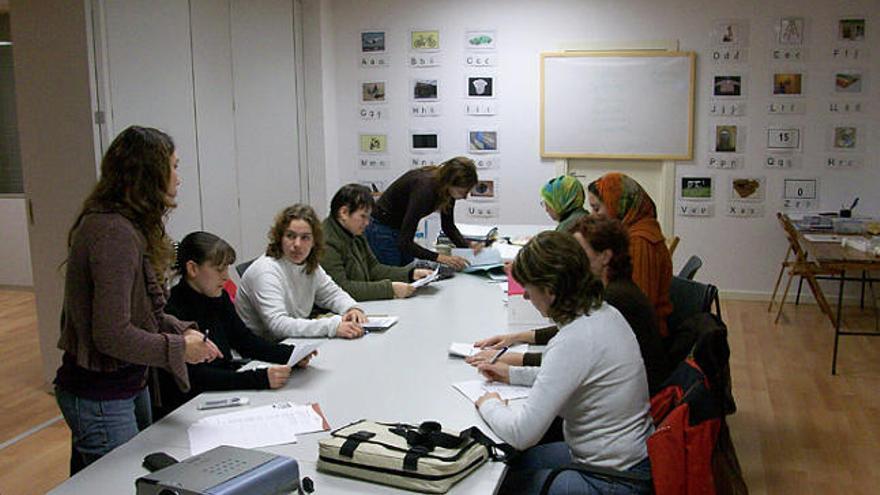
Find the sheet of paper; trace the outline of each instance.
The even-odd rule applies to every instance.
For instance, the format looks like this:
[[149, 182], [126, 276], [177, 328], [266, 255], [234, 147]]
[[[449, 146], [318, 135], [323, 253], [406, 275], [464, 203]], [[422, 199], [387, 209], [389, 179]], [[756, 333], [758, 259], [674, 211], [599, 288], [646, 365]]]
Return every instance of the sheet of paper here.
[[395, 316], [380, 316], [368, 315], [368, 321], [361, 326], [366, 330], [374, 331], [387, 329], [399, 321], [399, 317]]
[[194, 423], [187, 429], [191, 453], [195, 455], [221, 445], [230, 445], [245, 448], [255, 448], [296, 442], [296, 435], [329, 429], [326, 419], [319, 413], [320, 408], [313, 405], [300, 405], [290, 402], [282, 402], [235, 412], [209, 416]]
[[[282, 342], [286, 344], [291, 344], [295, 346], [293, 351], [286, 365], [293, 366], [312, 352], [318, 349], [324, 342], [320, 341], [311, 342], [300, 339], [288, 339]], [[236, 370], [236, 372], [243, 372], [252, 370], [263, 369], [278, 365], [279, 364], [266, 362], [258, 360], [252, 360], [247, 363]]]
[[495, 392], [499, 394], [503, 400], [513, 400], [527, 398], [531, 387], [509, 385], [498, 382], [490, 382], [479, 379], [453, 383], [452, 386], [473, 402], [475, 402], [486, 393]]
[[491, 248], [485, 248], [475, 255], [472, 249], [468, 248], [453, 248], [450, 253], [455, 256], [459, 256], [466, 259], [470, 263], [471, 267], [475, 267], [493, 265], [503, 265], [502, 259], [498, 250], [493, 247]]
[[429, 284], [435, 281], [439, 278], [439, 266], [431, 274], [427, 276], [417, 280], [411, 283], [412, 287], [418, 288]]
[[[482, 349], [474, 347], [472, 343], [468, 343], [452, 342], [448, 351], [449, 355], [457, 357], [468, 357], [481, 351]], [[528, 352], [528, 344], [519, 344], [510, 347], [507, 352], [514, 352], [523, 353]]]
[[522, 246], [512, 244], [502, 243], [495, 243], [492, 247], [498, 250], [500, 256], [503, 261], [513, 261], [518, 253], [522, 248]]

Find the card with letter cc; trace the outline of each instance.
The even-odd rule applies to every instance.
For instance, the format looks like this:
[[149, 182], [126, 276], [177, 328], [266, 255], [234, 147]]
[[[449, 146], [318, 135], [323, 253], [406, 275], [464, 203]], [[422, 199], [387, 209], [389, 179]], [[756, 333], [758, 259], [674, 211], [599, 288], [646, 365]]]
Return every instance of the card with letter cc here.
[[205, 410], [240, 406], [249, 404], [249, 399], [245, 397], [228, 397], [230, 398], [208, 399], [200, 402], [196, 409], [201, 410]]

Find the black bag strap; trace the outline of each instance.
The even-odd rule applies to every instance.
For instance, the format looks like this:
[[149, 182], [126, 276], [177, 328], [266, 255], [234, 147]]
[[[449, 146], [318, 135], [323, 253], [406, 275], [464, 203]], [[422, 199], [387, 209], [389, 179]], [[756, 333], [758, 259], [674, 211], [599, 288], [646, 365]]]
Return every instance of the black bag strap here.
[[459, 433], [461, 437], [469, 438], [486, 447], [490, 457], [494, 461], [501, 461], [506, 462], [510, 461], [517, 452], [511, 445], [504, 443], [496, 443], [476, 426], [473, 426]]
[[577, 463], [573, 463], [559, 467], [553, 469], [544, 482], [539, 495], [547, 495], [553, 483], [558, 475], [565, 471], [572, 470], [608, 479], [612, 481], [622, 481], [652, 483], [652, 479], [650, 475], [617, 470], [608, 468]]
[[351, 458], [353, 457], [354, 452], [361, 443], [375, 436], [375, 433], [361, 430], [351, 435], [345, 440], [339, 451], [340, 456]]

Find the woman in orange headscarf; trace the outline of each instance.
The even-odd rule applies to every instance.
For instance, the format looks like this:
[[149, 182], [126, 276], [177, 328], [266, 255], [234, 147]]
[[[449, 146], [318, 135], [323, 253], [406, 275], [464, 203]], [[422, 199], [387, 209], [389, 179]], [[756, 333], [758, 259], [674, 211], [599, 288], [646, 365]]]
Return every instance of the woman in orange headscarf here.
[[608, 173], [588, 185], [589, 204], [595, 213], [619, 219], [627, 229], [630, 239], [630, 250], [633, 266], [633, 281], [646, 295], [653, 304], [658, 318], [659, 332], [664, 337], [668, 335], [666, 320], [672, 309], [669, 293], [672, 275], [672, 265], [671, 256], [664, 242], [664, 237], [656, 217], [656, 208], [652, 199], [636, 181], [622, 173]]

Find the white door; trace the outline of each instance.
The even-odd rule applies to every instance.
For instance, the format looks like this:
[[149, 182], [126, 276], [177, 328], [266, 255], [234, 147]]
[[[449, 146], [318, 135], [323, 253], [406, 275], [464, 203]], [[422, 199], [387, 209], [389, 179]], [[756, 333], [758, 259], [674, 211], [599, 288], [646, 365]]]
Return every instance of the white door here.
[[304, 193], [301, 188], [294, 17], [293, 0], [191, 0], [187, 3], [176, 0], [98, 0], [103, 21], [96, 33], [99, 75], [99, 86], [108, 94], [99, 97], [108, 114], [106, 135], [113, 136], [132, 123], [161, 127], [174, 137], [181, 160], [182, 185], [177, 208], [169, 221], [169, 234], [177, 240], [192, 230], [207, 230], [223, 237], [238, 250], [239, 260], [249, 259], [265, 251], [266, 235], [275, 213], [285, 206], [300, 201]]

